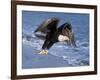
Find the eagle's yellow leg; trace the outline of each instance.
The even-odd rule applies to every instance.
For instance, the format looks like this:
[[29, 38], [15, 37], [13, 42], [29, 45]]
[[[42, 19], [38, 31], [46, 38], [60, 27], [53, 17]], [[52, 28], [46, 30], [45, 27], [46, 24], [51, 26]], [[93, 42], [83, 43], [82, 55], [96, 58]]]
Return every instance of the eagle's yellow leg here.
[[48, 54], [48, 50], [42, 50], [38, 53], [40, 54], [47, 55]]

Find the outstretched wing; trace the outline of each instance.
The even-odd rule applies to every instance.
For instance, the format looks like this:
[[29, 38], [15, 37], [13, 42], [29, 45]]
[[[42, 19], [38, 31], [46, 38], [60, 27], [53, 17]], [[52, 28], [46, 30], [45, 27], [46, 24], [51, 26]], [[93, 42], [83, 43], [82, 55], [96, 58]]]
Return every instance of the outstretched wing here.
[[40, 25], [34, 32], [36, 36], [42, 39], [44, 39], [47, 33], [53, 31], [57, 30], [57, 27], [59, 20], [58, 18], [52, 18], [47, 20], [46, 19], [43, 23], [42, 21], [42, 25], [41, 23]]
[[76, 47], [75, 38], [74, 33], [72, 29], [72, 25], [69, 23], [65, 23], [59, 27], [58, 30], [61, 31], [61, 32], [63, 35], [68, 37], [68, 40], [66, 42], [71, 45], [75, 47]]

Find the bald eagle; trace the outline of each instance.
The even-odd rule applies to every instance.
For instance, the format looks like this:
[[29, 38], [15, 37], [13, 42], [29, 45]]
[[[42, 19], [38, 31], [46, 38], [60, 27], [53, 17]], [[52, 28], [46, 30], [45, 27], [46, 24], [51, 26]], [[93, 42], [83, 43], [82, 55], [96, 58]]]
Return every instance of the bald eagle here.
[[71, 24], [67, 22], [58, 27], [57, 28], [59, 21], [59, 19], [55, 17], [48, 19], [42, 22], [42, 24], [40, 24], [40, 26], [34, 31], [35, 35], [36, 36], [41, 39], [44, 39], [44, 43], [42, 47], [42, 50], [38, 53], [41, 54], [48, 54], [48, 50], [52, 47], [54, 43], [59, 42], [66, 42], [72, 46], [76, 47], [75, 39], [74, 38], [74, 34], [72, 29], [72, 25]]

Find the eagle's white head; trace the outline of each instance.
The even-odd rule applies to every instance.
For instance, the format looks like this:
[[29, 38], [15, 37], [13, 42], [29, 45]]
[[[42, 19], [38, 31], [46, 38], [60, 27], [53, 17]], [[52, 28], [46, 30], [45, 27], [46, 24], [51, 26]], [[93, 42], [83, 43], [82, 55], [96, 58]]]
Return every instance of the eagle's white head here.
[[62, 42], [63, 41], [69, 40], [70, 39], [66, 36], [60, 35], [58, 37], [58, 41]]

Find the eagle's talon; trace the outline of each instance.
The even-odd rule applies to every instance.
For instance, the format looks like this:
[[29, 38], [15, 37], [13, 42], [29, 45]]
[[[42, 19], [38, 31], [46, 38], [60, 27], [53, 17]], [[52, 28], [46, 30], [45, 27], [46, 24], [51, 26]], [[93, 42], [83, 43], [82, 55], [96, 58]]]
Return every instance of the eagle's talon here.
[[48, 50], [42, 50], [38, 53], [41, 54], [47, 55], [48, 54]]
[[47, 55], [48, 54], [48, 50], [45, 50], [45, 54]]

